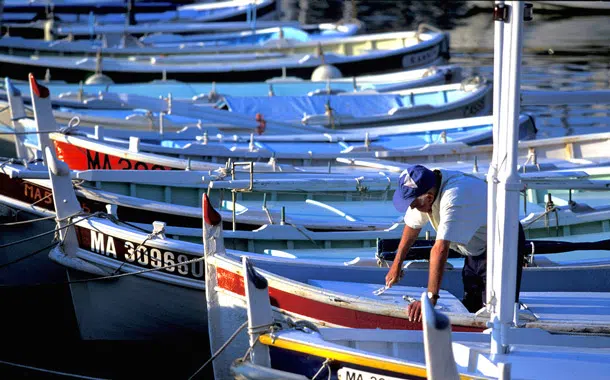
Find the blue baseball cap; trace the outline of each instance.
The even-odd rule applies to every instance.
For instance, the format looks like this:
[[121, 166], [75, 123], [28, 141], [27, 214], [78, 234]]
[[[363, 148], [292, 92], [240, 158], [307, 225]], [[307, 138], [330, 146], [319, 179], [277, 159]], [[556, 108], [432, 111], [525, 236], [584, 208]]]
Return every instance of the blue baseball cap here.
[[434, 172], [421, 165], [411, 165], [402, 172], [398, 180], [398, 186], [393, 196], [393, 203], [395, 207], [399, 212], [403, 213], [407, 211], [409, 207], [416, 198], [424, 194], [436, 185], [436, 176]]

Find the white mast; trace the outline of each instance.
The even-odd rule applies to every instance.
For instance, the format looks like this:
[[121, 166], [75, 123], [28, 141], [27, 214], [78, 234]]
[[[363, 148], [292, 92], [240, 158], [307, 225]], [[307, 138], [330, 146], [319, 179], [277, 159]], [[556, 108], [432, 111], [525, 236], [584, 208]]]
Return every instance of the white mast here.
[[[507, 353], [508, 344], [508, 331], [512, 324], [514, 312], [517, 264], [520, 177], [517, 170], [518, 121], [520, 110], [520, 89], [522, 26], [524, 14], [524, 2], [510, 0], [507, 4], [507, 15], [503, 32], [501, 79], [498, 138], [493, 141], [494, 151], [497, 151], [497, 183], [495, 203], [495, 219], [488, 220], [489, 226], [494, 226], [493, 254], [493, 277], [486, 285], [491, 288], [490, 294], [495, 295], [495, 303], [490, 306], [492, 327], [491, 340], [491, 355]], [[494, 187], [493, 182], [487, 185]]]
[[[495, 203], [497, 192], [497, 162], [498, 150], [494, 146], [487, 176], [488, 187], [487, 236], [487, 283], [493, 282], [493, 273], [494, 261], [493, 257], [495, 237]], [[501, 102], [500, 94], [501, 84], [502, 56], [504, 22], [496, 20], [494, 24], [494, 49], [493, 94], [493, 118], [492, 139], [494, 142], [499, 140], [498, 130], [499, 126], [499, 109]], [[490, 311], [491, 304], [495, 302], [490, 286], [487, 286], [486, 290], [487, 310]], [[504, 7], [504, 0], [499, 0], [495, 2], [495, 7], [498, 11]]]

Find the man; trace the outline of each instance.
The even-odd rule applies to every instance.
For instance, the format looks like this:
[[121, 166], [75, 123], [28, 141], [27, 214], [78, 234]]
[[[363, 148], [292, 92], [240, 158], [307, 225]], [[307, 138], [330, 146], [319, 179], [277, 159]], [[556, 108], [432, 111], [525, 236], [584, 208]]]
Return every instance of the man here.
[[[476, 177], [462, 172], [446, 170], [430, 170], [421, 165], [412, 165], [401, 173], [397, 189], [394, 194], [393, 203], [397, 210], [405, 213], [404, 221], [405, 225], [394, 261], [386, 276], [386, 286], [390, 287], [400, 280], [403, 262], [409, 249], [417, 239], [422, 227], [430, 222], [436, 232], [436, 239], [430, 253], [429, 267], [428, 296], [434, 305], [438, 299], [444, 269], [450, 248], [465, 256], [462, 278], [464, 286], [464, 304], [470, 312], [477, 312], [485, 303], [486, 282], [487, 208], [487, 185], [485, 181]], [[519, 245], [516, 301], [518, 299], [523, 261], [523, 249], [525, 238], [522, 227], [519, 223]], [[421, 302], [415, 301], [408, 306], [407, 311], [410, 321], [421, 321]]]

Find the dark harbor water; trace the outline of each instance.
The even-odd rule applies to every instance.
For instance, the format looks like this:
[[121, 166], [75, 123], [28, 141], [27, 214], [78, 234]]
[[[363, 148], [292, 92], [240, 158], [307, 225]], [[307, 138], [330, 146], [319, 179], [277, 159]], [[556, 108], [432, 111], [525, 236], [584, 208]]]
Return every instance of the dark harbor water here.
[[[82, 342], [79, 337], [70, 299], [69, 288], [64, 284], [12, 288], [0, 287], [0, 378], [62, 378], [58, 375], [42, 374], [27, 369], [3, 365], [3, 361], [102, 378], [151, 378], [186, 379], [210, 357], [206, 341], [168, 342]], [[283, 19], [300, 21], [306, 23], [331, 22], [354, 16], [364, 24], [367, 32], [379, 32], [415, 29], [422, 22], [448, 31], [451, 36], [451, 63], [463, 66], [463, 76], [478, 75], [491, 79], [493, 68], [493, 22], [489, 11], [475, 5], [487, 6], [491, 2], [449, 1], [364, 1], [282, 0]], [[579, 15], [574, 12], [535, 14], [535, 19], [526, 25], [522, 87], [529, 89], [554, 89], [561, 90], [606, 89], [610, 88], [610, 16], [593, 14]], [[524, 107], [523, 111], [534, 113], [540, 137], [559, 136], [608, 131], [610, 126], [610, 105], [590, 105], [574, 107]], [[47, 236], [18, 246], [0, 249], [0, 285], [5, 285], [9, 276], [10, 266], [4, 265], [2, 250], [22, 250], [25, 256], [48, 245], [51, 239]], [[0, 244], [49, 230], [48, 225], [35, 227], [0, 227]], [[47, 249], [25, 260], [46, 260]], [[211, 371], [203, 371], [198, 378], [212, 379]], [[28, 284], [27, 272], [20, 277], [21, 284]]]

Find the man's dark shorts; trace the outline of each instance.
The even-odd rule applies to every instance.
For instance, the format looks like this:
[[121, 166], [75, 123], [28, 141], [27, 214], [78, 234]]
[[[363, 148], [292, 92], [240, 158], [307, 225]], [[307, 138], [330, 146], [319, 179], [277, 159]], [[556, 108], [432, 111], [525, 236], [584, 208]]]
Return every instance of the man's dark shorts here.
[[[463, 303], [469, 311], [474, 313], [483, 307], [486, 301], [486, 295], [487, 253], [485, 252], [478, 256], [466, 256], [462, 273], [462, 277], [464, 286], [464, 294]], [[523, 228], [519, 223], [519, 240], [516, 298], [517, 302], [519, 299], [519, 295], [522, 272], [524, 260], [524, 254], [525, 236]]]

